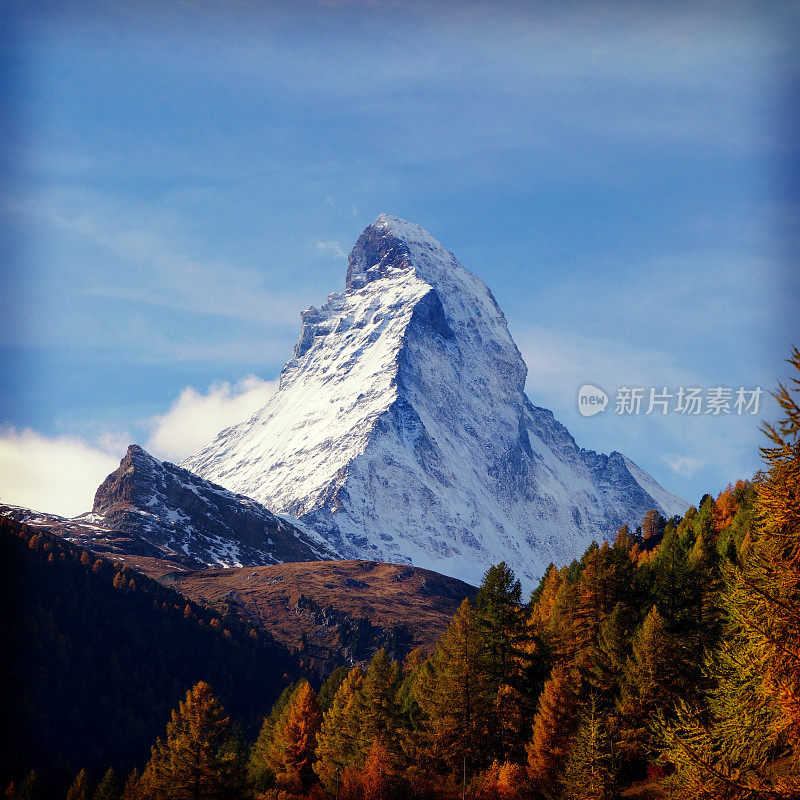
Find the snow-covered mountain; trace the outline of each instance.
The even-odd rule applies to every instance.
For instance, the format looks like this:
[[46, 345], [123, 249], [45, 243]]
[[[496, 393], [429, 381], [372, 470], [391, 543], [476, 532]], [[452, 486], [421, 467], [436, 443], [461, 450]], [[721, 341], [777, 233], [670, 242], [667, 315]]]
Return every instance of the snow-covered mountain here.
[[621, 454], [604, 455], [581, 449], [550, 411], [534, 406], [524, 393], [527, 369], [491, 291], [423, 228], [392, 216], [382, 214], [359, 238], [350, 254], [344, 293], [332, 293], [322, 307], [301, 312], [302, 328], [293, 356], [281, 373], [279, 389], [266, 406], [246, 421], [224, 431], [204, 449], [184, 462], [185, 468], [300, 520], [323, 535], [340, 556], [414, 564], [476, 583], [490, 564], [505, 560], [530, 585], [551, 561], [563, 564], [582, 552], [591, 540], [611, 536], [622, 523], [636, 524], [653, 507], [668, 515], [684, 512], [688, 503], [661, 488], [654, 479]]

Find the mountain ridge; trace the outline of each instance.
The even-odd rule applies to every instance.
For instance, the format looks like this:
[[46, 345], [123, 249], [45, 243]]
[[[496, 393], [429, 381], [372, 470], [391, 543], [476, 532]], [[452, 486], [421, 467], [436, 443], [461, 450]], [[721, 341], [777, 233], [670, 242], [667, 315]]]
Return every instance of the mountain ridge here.
[[0, 506], [0, 515], [36, 527], [53, 531], [67, 540], [93, 551], [130, 562], [135, 558], [137, 566], [154, 574], [163, 571], [157, 561], [169, 568], [194, 569], [212, 566], [227, 567], [258, 566], [283, 562], [334, 559], [336, 555], [319, 536], [302, 524], [277, 515], [252, 499], [231, 492], [167, 461], [160, 461], [139, 446], [131, 444], [117, 469], [105, 478], [96, 491], [92, 511], [70, 518], [9, 506]]

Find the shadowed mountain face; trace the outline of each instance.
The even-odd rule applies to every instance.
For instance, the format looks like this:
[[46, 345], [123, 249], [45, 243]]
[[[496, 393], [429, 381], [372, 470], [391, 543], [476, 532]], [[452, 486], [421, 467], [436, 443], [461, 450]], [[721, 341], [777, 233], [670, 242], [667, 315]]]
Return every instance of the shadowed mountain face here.
[[195, 566], [242, 566], [330, 558], [333, 554], [320, 538], [289, 523], [250, 498], [234, 494], [171, 463], [158, 461], [138, 446], [131, 445], [118, 470], [108, 476], [97, 490], [91, 518], [101, 518], [104, 525], [117, 531], [137, 535], [173, 554], [193, 561]]
[[[189, 556], [175, 545], [181, 540], [175, 530], [138, 513], [136, 503], [152, 494], [139, 495], [142, 487], [133, 485], [134, 477], [150, 457], [137, 448], [125, 458], [120, 469], [107, 478], [100, 490], [96, 511], [72, 520], [9, 506], [0, 506], [0, 516], [31, 531], [49, 533], [140, 571], [201, 604], [214, 608], [221, 614], [266, 631], [297, 654], [303, 667], [312, 673], [326, 675], [337, 666], [367, 662], [380, 647], [401, 660], [416, 646], [431, 652], [463, 599], [475, 597], [476, 589], [460, 580], [410, 566], [363, 561], [313, 561], [274, 563], [267, 566], [196, 568], [202, 558], [219, 558], [218, 539], [212, 539], [213, 547], [206, 551], [199, 547], [207, 537], [194, 537]], [[296, 543], [266, 555], [308, 553]], [[237, 558], [254, 557], [260, 550], [245, 551], [240, 545]], [[112, 527], [116, 522], [128, 532]]]
[[420, 226], [383, 214], [361, 236], [350, 254], [345, 292], [331, 294], [323, 306], [302, 311], [302, 329], [293, 355], [282, 371], [279, 390], [256, 416], [224, 431], [204, 449], [183, 463], [194, 472], [294, 517], [320, 533], [340, 557], [414, 564], [477, 583], [489, 565], [506, 560], [530, 587], [550, 562], [564, 563], [583, 552], [591, 540], [612, 537], [621, 524], [635, 525], [651, 507], [669, 516], [685, 511], [686, 502], [661, 488], [655, 480], [619, 452], [605, 455], [581, 449], [550, 411], [534, 406], [525, 394], [526, 367], [491, 292]]

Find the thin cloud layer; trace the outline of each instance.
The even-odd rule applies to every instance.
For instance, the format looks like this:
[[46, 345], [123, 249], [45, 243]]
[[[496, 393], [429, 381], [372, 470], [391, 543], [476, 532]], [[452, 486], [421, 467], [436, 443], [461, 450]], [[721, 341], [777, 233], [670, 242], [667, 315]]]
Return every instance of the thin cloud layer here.
[[[108, 474], [117, 468], [130, 438], [127, 434], [107, 432], [93, 441], [78, 437], [49, 437], [29, 429], [0, 429], [0, 502], [69, 517], [91, 510], [95, 491]], [[213, 384], [205, 393], [190, 387], [185, 388], [166, 413], [145, 421], [145, 428], [151, 432], [143, 446], [157, 457], [175, 462], [198, 450], [221, 430], [245, 419], [262, 407], [277, 388], [277, 381], [266, 381], [249, 374], [236, 383], [221, 382]]]
[[[760, 420], [774, 418], [777, 412], [774, 401], [766, 394], [762, 397], [758, 414], [732, 414], [718, 416], [647, 413], [624, 415], [615, 414], [614, 399], [619, 388], [626, 386], [674, 392], [679, 386], [733, 385], [711, 372], [705, 376], [678, 362], [672, 353], [655, 348], [637, 347], [618, 339], [593, 338], [561, 330], [528, 326], [518, 336], [517, 341], [528, 366], [527, 393], [534, 403], [551, 409], [559, 420], [565, 424], [580, 446], [606, 452], [616, 448], [648, 471], [665, 487], [695, 502], [702, 492], [719, 492], [729, 481], [750, 477], [761, 465], [758, 448], [762, 443], [759, 428]], [[580, 387], [587, 383], [602, 388], [611, 399], [606, 413], [590, 418], [580, 416], [577, 409], [577, 395]], [[753, 387], [758, 382], [742, 378], [741, 382]]]
[[334, 257], [344, 259], [347, 257], [345, 252], [340, 243], [335, 240], [330, 241], [317, 241], [317, 249], [321, 251], [328, 251], [332, 253]]

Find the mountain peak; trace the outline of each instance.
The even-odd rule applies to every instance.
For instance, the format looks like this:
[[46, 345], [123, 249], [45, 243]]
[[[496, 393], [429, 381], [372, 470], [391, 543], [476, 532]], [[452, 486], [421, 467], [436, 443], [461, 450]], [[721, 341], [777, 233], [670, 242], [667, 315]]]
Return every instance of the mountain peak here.
[[423, 227], [383, 213], [360, 236], [349, 257], [346, 291], [330, 295], [325, 305], [302, 312], [302, 330], [294, 354], [282, 371], [279, 390], [255, 416], [221, 433], [216, 440], [183, 463], [192, 471], [298, 519], [320, 533], [341, 556], [414, 564], [478, 583], [488, 565], [502, 561], [516, 565], [525, 584], [532, 585], [550, 562], [568, 562], [596, 537], [611, 536], [622, 523], [636, 524], [648, 509], [658, 507], [670, 515], [682, 504], [630, 461], [582, 451], [550, 412], [534, 407], [525, 395], [526, 366], [489, 287], [471, 273]]
[[466, 271], [444, 247], [425, 229], [419, 225], [389, 214], [382, 213], [361, 234], [349, 256], [346, 284], [346, 291], [357, 291], [373, 281], [405, 272], [413, 272], [422, 280], [434, 285], [443, 273], [452, 270]]
[[110, 530], [129, 536], [142, 544], [145, 554], [168, 558], [193, 568], [215, 565], [224, 567], [331, 558], [332, 553], [319, 537], [274, 514], [250, 498], [237, 495], [178, 466], [156, 458], [139, 446], [131, 444], [117, 469], [109, 475], [97, 489], [92, 512], [84, 517], [84, 522], [99, 524]]
[[390, 235], [409, 244], [418, 244], [433, 248], [444, 250], [443, 246], [422, 226], [393, 215], [381, 213], [370, 227], [375, 227], [384, 230]]

